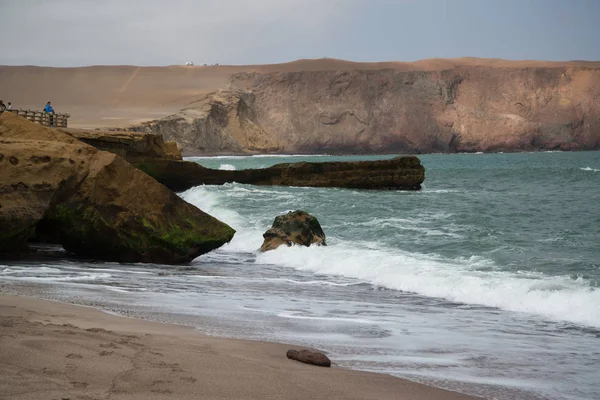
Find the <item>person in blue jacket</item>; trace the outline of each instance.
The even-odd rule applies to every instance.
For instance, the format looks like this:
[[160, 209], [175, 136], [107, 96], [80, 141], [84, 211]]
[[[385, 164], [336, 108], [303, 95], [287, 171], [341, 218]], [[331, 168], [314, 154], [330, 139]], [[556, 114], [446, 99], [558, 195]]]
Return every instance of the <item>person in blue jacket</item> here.
[[[49, 100], [44, 108], [44, 111], [45, 113], [54, 114], [54, 111], [51, 105], [51, 103]], [[49, 125], [52, 126], [53, 126], [54, 120], [53, 115], [50, 115], [49, 118]]]

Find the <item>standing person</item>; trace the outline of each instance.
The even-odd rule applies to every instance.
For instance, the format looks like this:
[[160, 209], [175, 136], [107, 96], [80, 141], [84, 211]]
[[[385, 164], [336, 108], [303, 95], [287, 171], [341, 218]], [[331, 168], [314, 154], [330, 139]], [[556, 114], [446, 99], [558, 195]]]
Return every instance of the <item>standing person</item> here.
[[2, 100], [0, 100], [0, 113], [6, 110], [6, 107]]
[[53, 126], [54, 120], [53, 116], [54, 112], [53, 107], [52, 109], [51, 103], [49, 100], [44, 108], [44, 112], [50, 114], [49, 117], [49, 125], [52, 126]]
[[7, 110], [10, 110], [8, 111], [12, 110], [12, 106], [11, 102], [8, 102], [7, 106]]

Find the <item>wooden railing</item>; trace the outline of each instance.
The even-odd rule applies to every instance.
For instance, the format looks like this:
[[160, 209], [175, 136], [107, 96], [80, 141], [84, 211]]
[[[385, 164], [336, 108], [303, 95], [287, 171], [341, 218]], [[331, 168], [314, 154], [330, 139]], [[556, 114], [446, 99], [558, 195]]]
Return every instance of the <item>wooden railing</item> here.
[[8, 112], [12, 112], [27, 119], [31, 121], [45, 126], [62, 127], [67, 128], [67, 120], [70, 116], [69, 114], [61, 113], [47, 113], [43, 111], [16, 109], [18, 110], [5, 110]]

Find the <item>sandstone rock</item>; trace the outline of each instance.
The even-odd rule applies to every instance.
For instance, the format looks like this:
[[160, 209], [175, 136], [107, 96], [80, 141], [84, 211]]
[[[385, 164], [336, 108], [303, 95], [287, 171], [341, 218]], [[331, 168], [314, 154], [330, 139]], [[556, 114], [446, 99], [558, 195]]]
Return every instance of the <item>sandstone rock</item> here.
[[26, 241], [36, 235], [56, 238], [65, 249], [76, 254], [100, 259], [127, 262], [184, 263], [229, 241], [234, 235], [233, 229], [186, 202], [150, 177], [126, 162], [117, 155], [98, 150], [56, 130], [42, 127], [10, 113], [4, 113], [0, 118], [0, 196], [0, 252], [7, 252], [26, 246]]
[[181, 153], [176, 142], [164, 142], [163, 137], [157, 134], [139, 132], [117, 131], [87, 130], [67, 128], [69, 129], [58, 129], [59, 132], [69, 135], [100, 150], [107, 151], [118, 155], [130, 163], [142, 162], [147, 159], [182, 160]]
[[324, 367], [330, 367], [331, 363], [330, 359], [324, 354], [319, 352], [315, 352], [307, 350], [303, 350], [297, 351], [298, 350], [289, 349], [286, 354], [287, 358], [298, 361], [304, 363]]
[[273, 250], [284, 244], [288, 246], [295, 244], [303, 245], [308, 247], [313, 244], [322, 245], [326, 246], [325, 235], [317, 219], [308, 213], [298, 210], [276, 217], [271, 228], [263, 234], [264, 241], [259, 251], [266, 251]]
[[209, 169], [192, 162], [151, 159], [133, 164], [169, 188], [176, 191], [182, 191], [192, 187], [205, 184], [212, 185], [218, 185], [231, 182], [259, 185], [318, 187], [335, 187], [380, 190], [419, 190], [425, 177], [425, 170], [416, 156], [405, 156], [386, 160], [351, 162], [331, 162], [317, 163], [307, 162], [278, 164], [268, 168], [230, 171]]

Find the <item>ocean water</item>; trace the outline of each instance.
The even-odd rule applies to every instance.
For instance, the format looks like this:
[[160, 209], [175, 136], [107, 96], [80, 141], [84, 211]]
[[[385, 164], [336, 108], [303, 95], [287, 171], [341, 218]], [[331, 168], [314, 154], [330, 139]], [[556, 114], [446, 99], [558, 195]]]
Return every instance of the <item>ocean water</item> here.
[[[236, 184], [194, 187], [180, 196], [237, 229], [233, 242], [182, 267], [135, 264], [97, 263], [78, 261], [16, 262], [0, 264], [0, 290], [94, 306], [121, 315], [190, 325], [212, 335], [305, 344], [327, 351], [337, 366], [386, 373], [492, 399], [600, 399], [600, 152], [551, 153], [420, 155], [426, 170], [425, 185], [420, 192], [370, 191], [329, 188], [265, 187]], [[317, 216], [327, 236], [328, 247], [291, 247], [258, 254], [263, 234], [276, 216], [298, 208]], [[197, 158], [190, 159], [210, 168], [229, 169], [260, 168], [283, 162], [382, 159], [390, 156], [335, 157], [331, 156], [258, 156]]]

